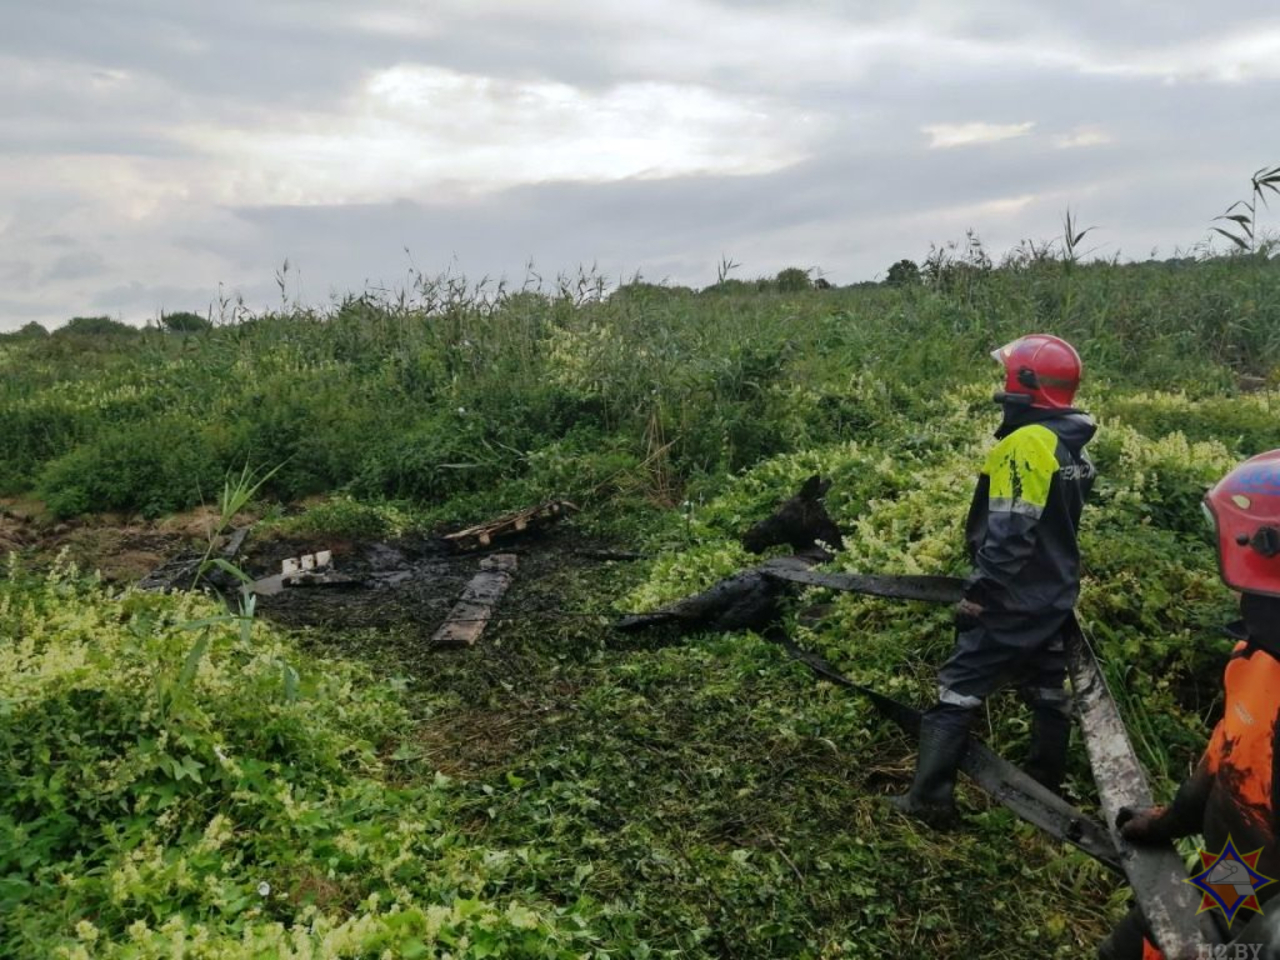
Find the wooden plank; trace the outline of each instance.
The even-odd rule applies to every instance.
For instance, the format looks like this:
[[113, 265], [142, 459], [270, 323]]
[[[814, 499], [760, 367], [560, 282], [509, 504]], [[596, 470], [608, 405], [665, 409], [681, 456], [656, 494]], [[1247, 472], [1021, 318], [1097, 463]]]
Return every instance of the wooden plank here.
[[500, 600], [512, 582], [512, 576], [517, 566], [517, 557], [512, 554], [496, 554], [481, 561], [480, 570], [472, 579], [444, 622], [432, 637], [432, 645], [440, 647], [461, 647], [474, 645], [482, 635]]
[[564, 513], [578, 510], [576, 506], [566, 501], [552, 501], [501, 516], [488, 521], [445, 536], [444, 539], [461, 549], [473, 549], [477, 546], [489, 546], [495, 538], [534, 531], [555, 523]]
[[1143, 808], [1152, 804], [1153, 800], [1147, 780], [1097, 660], [1077, 625], [1068, 634], [1069, 668], [1075, 702], [1103, 812], [1104, 819], [1121, 858], [1121, 864], [1153, 936], [1168, 960], [1195, 960], [1206, 955], [1198, 917], [1199, 895], [1186, 881], [1185, 865], [1170, 843], [1138, 846], [1127, 843], [1115, 825], [1121, 807]]

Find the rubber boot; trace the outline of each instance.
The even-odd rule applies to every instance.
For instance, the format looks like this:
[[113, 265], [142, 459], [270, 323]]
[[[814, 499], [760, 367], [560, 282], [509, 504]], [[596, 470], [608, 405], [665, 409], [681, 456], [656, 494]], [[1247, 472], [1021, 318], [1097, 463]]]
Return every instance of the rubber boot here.
[[924, 714], [921, 723], [917, 766], [912, 786], [906, 794], [890, 797], [889, 802], [898, 811], [917, 818], [936, 828], [943, 828], [954, 824], [957, 818], [954, 793], [958, 769], [967, 749], [969, 728], [972, 721], [971, 711], [939, 705]]
[[1097, 954], [1098, 960], [1142, 960], [1145, 954], [1144, 947], [1146, 932], [1145, 924], [1140, 911], [1134, 906], [1099, 947]]
[[1040, 702], [1032, 705], [1032, 733], [1029, 754], [1023, 771], [1056, 794], [1061, 794], [1066, 772], [1067, 758], [1072, 722], [1070, 713], [1056, 704]]

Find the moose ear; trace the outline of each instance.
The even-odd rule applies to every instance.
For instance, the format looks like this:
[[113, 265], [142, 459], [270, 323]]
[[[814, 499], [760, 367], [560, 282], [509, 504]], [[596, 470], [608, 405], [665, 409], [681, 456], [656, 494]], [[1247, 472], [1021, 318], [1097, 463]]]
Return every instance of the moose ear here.
[[804, 499], [811, 500], [815, 500], [821, 497], [829, 486], [829, 481], [824, 487], [824, 483], [819, 475], [813, 475], [805, 481], [800, 491], [799, 496]]

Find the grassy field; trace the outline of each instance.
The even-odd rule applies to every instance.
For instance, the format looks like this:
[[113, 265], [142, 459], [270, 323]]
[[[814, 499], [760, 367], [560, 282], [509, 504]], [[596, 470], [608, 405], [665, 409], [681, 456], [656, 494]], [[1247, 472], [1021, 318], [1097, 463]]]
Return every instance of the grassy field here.
[[[736, 537], [816, 471], [834, 479], [828, 505], [848, 539], [837, 569], [954, 574], [964, 569], [958, 531], [979, 461], [997, 421], [991, 348], [1039, 328], [1074, 340], [1089, 377], [1080, 403], [1103, 423], [1092, 449], [1102, 477], [1086, 519], [1084, 621], [1101, 649], [1144, 759], [1167, 793], [1203, 746], [1228, 645], [1217, 631], [1230, 613], [1197, 503], [1204, 489], [1242, 456], [1280, 445], [1280, 265], [1261, 256], [1125, 265], [1020, 259], [995, 269], [973, 256], [945, 263], [923, 283], [820, 291], [728, 282], [702, 292], [634, 284], [605, 297], [589, 277], [546, 293], [477, 290], [456, 279], [425, 280], [396, 303], [352, 298], [321, 314], [292, 308], [184, 335], [157, 331], [12, 339], [0, 346], [0, 490], [46, 503], [50, 521], [106, 511], [155, 517], [213, 498], [229, 471], [275, 468], [262, 509], [277, 528], [370, 537], [477, 519], [553, 495], [580, 503], [574, 531], [644, 553], [650, 560], [588, 568], [568, 563], [516, 591], [513, 607], [573, 615], [511, 619], [474, 651], [430, 654], [411, 633], [279, 629], [265, 622], [219, 621], [212, 600], [121, 592], [71, 568], [15, 557], [0, 579], [0, 947], [4, 956], [205, 957], [1085, 957], [1125, 907], [1125, 893], [1105, 872], [967, 793], [966, 828], [940, 837], [888, 813], [878, 796], [906, 785], [913, 748], [861, 703], [822, 685], [757, 636], [619, 639], [607, 620], [684, 594], [749, 563]], [[857, 679], [923, 706], [950, 638], [945, 611], [813, 593], [835, 605], [821, 624], [789, 627]], [[1014, 760], [1025, 746], [1027, 714], [1001, 698], [990, 704], [984, 735]], [[1082, 806], [1094, 802], [1083, 753], [1076, 745], [1070, 791]], [[282, 505], [317, 496], [308, 512], [284, 519]]]

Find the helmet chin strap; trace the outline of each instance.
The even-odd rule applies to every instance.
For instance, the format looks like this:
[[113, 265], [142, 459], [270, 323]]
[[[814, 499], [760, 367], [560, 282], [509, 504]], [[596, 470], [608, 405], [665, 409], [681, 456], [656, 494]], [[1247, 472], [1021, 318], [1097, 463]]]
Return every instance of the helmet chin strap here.
[[1032, 403], [1032, 398], [1029, 394], [1011, 393], [1004, 391], [994, 393], [993, 402], [1005, 406], [1030, 407]]

